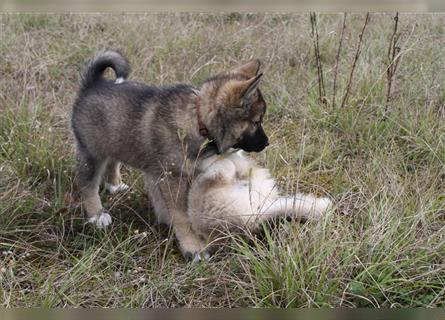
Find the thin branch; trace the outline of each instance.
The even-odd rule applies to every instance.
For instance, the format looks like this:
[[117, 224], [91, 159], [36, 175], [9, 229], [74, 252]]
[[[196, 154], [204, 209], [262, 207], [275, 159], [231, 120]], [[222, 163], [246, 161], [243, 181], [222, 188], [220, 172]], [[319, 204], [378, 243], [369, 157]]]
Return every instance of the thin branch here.
[[326, 101], [325, 94], [326, 96], [325, 89], [324, 80], [322, 67], [320, 55], [319, 42], [319, 38], [317, 24], [316, 14], [314, 13], [310, 13], [310, 18], [312, 30], [312, 34], [314, 45], [314, 52], [316, 61], [318, 78], [319, 88], [319, 99], [321, 103], [325, 103]]
[[351, 70], [348, 82], [345, 93], [342, 100], [341, 107], [342, 108], [344, 107], [348, 100], [352, 83], [353, 77], [357, 62], [359, 58], [361, 51], [361, 47], [363, 40], [363, 36], [369, 21], [370, 13], [369, 15], [369, 11], [366, 15], [365, 21], [363, 27], [359, 36], [359, 40], [351, 69]]
[[336, 103], [335, 103], [337, 87], [337, 82], [338, 68], [340, 56], [341, 51], [344, 37], [344, 32], [346, 28], [346, 22], [347, 14], [345, 11], [343, 19], [343, 24], [340, 37], [339, 44], [336, 57], [336, 62], [334, 70], [333, 90], [332, 101], [332, 108], [335, 108]]
[[394, 29], [389, 43], [388, 50], [388, 66], [386, 71], [387, 75], [387, 90], [386, 95], [385, 114], [387, 113], [388, 109], [391, 99], [391, 93], [393, 84], [393, 80], [399, 64], [400, 58], [399, 51], [400, 53], [400, 48], [398, 45], [398, 41], [400, 37], [400, 33], [398, 33], [399, 12], [398, 11], [394, 17]]

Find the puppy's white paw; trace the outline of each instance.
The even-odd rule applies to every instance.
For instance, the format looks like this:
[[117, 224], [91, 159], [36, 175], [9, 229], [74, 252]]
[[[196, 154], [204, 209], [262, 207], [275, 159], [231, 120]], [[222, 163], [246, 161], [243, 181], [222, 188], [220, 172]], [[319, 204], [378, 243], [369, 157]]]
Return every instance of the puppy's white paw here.
[[106, 228], [107, 226], [111, 224], [112, 220], [111, 216], [107, 213], [105, 212], [103, 212], [101, 213], [89, 218], [88, 221], [90, 223], [95, 224], [97, 228], [102, 229]]
[[314, 201], [313, 212], [313, 217], [316, 218], [320, 218], [326, 214], [327, 212], [333, 205], [332, 201], [328, 198], [318, 198]]
[[198, 252], [193, 254], [192, 264], [193, 263], [198, 263], [202, 261], [209, 261], [210, 259], [210, 253], [206, 251], [202, 251], [204, 252]]
[[129, 187], [127, 184], [123, 183], [116, 185], [111, 184], [107, 183], [105, 183], [105, 189], [111, 194], [116, 194], [114, 193], [125, 191], [129, 189]]
[[115, 84], [121, 84], [125, 82], [125, 79], [122, 77], [120, 77], [115, 80]]

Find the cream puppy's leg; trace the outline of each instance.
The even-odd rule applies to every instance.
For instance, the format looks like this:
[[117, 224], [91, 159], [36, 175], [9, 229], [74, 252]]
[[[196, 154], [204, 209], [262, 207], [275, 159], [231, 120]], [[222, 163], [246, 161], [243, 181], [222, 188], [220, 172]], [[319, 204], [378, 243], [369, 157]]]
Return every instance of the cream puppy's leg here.
[[297, 194], [293, 197], [281, 197], [274, 201], [269, 203], [265, 203], [263, 207], [259, 209], [258, 224], [275, 216], [287, 216], [298, 219], [298, 218], [306, 220], [317, 220], [326, 214], [332, 205], [332, 201], [327, 198], [318, 198], [312, 195]]

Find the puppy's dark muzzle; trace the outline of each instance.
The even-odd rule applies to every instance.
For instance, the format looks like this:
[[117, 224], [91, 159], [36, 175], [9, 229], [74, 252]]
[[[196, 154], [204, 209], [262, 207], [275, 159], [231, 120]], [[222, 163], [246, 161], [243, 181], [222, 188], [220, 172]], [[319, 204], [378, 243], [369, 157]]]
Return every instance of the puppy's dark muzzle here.
[[240, 141], [232, 147], [237, 149], [241, 149], [247, 152], [260, 152], [266, 148], [269, 144], [269, 140], [262, 127], [263, 126], [259, 126], [257, 130], [251, 135], [244, 135]]

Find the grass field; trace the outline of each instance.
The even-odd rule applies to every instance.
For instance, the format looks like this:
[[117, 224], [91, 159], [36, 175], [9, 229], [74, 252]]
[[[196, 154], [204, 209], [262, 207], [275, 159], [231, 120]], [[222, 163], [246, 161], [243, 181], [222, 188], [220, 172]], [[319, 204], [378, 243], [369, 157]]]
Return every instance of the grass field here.
[[[336, 60], [344, 15], [317, 15], [318, 41], [325, 91], [320, 99], [316, 58], [309, 14], [264, 15], [227, 14], [85, 15], [12, 15], [0, 15], [0, 305], [4, 307], [21, 306], [44, 306], [173, 307], [180, 306], [375, 307], [445, 307], [445, 15], [399, 15], [396, 57], [391, 94], [387, 94], [388, 52], [395, 24], [394, 15], [372, 14], [363, 34], [360, 52], [350, 81], [351, 70], [366, 15], [348, 15], [340, 55]], [[253, 57], [263, 60], [265, 76], [262, 89], [269, 106], [265, 122], [272, 145], [254, 158], [270, 169], [280, 182], [283, 192], [302, 191], [331, 196], [338, 208], [320, 222], [301, 224], [282, 222], [273, 228], [265, 228], [265, 236], [247, 241], [235, 237], [231, 248], [214, 256], [209, 263], [188, 264], [181, 257], [172, 234], [167, 228], [156, 226], [140, 173], [124, 167], [124, 181], [132, 186], [129, 192], [111, 197], [102, 193], [103, 203], [111, 212], [115, 222], [108, 231], [99, 231], [86, 224], [74, 183], [74, 148], [69, 126], [69, 115], [79, 83], [79, 73], [85, 63], [96, 51], [105, 48], [119, 48], [129, 59], [133, 67], [131, 78], [153, 84], [184, 82], [196, 84], [215, 72], [226, 70]], [[335, 74], [337, 78], [335, 104], [332, 100]], [[343, 95], [349, 86], [349, 95], [342, 107]]]

